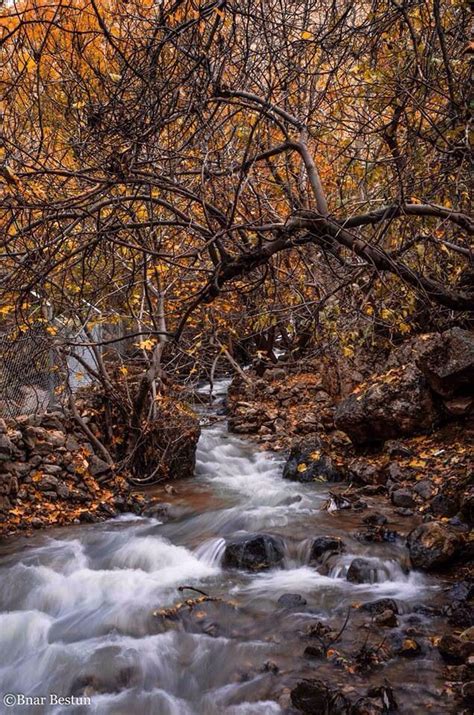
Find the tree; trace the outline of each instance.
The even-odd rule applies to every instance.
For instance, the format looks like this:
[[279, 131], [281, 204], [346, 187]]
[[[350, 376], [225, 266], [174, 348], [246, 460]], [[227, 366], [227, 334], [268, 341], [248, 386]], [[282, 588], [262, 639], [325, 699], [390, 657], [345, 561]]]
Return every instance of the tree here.
[[[472, 225], [468, 212], [468, 65], [465, 50], [468, 7], [446, 0], [382, 0], [351, 7], [339, 0], [298, 0], [289, 7], [278, 0], [129, 2], [93, 0], [27, 0], [5, 8], [2, 40], [4, 141], [2, 219], [4, 296], [19, 326], [39, 320], [33, 306], [47, 303], [51, 314], [86, 328], [121, 321], [146, 364], [128, 408], [133, 434], [138, 434], [164, 376], [163, 371], [188, 366], [210, 346], [229, 355], [229, 343], [254, 333], [265, 346], [275, 329], [302, 345], [325, 310], [337, 299], [339, 308], [390, 324], [402, 333], [412, 330], [419, 301], [461, 312], [473, 309], [473, 290], [467, 283]], [[103, 360], [97, 376], [110, 394], [114, 381]]]

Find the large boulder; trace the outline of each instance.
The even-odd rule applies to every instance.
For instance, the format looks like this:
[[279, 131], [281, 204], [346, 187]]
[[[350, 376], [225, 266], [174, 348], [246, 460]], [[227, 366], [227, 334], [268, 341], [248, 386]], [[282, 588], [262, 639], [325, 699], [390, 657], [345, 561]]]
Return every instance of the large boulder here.
[[414, 567], [424, 570], [437, 570], [445, 566], [457, 557], [464, 543], [462, 535], [449, 529], [441, 523], [433, 522], [428, 522], [417, 527], [409, 533], [407, 540], [407, 546], [409, 550], [411, 561]]
[[451, 398], [462, 392], [472, 393], [474, 389], [474, 333], [457, 327], [443, 333], [429, 337], [424, 348], [416, 360], [417, 365], [423, 373], [432, 389], [444, 398]]
[[299, 681], [291, 692], [291, 701], [293, 706], [299, 711], [307, 715], [348, 715], [351, 711], [351, 703], [340, 691], [333, 687], [329, 687], [322, 681], [315, 679]]
[[303, 482], [335, 482], [342, 481], [344, 477], [343, 473], [334, 465], [332, 459], [324, 451], [322, 443], [318, 440], [310, 444], [296, 446], [292, 448], [288, 459], [284, 467], [283, 474], [283, 478], [294, 481]]
[[328, 536], [319, 536], [314, 539], [311, 546], [310, 557], [310, 562], [316, 562], [321, 561], [326, 554], [341, 553], [345, 550], [345, 545], [341, 538]]
[[281, 565], [284, 558], [284, 542], [278, 537], [265, 534], [256, 534], [250, 535], [246, 535], [227, 542], [225, 549], [223, 561], [223, 565], [227, 567], [246, 569], [252, 571], [257, 571], [266, 570]]
[[440, 418], [440, 410], [436, 404], [431, 391], [423, 375], [415, 365], [408, 365], [373, 377], [370, 382], [359, 385], [350, 396], [340, 402], [335, 411], [335, 425], [347, 434], [356, 445], [390, 439], [419, 432], [430, 431]]

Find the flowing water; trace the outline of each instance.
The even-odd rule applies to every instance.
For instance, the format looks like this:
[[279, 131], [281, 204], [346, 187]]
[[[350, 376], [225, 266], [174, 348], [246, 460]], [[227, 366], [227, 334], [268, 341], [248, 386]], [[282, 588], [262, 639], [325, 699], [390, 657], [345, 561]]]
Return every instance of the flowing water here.
[[[47, 534], [13, 540], [0, 548], [0, 692], [47, 698], [46, 702], [0, 710], [18, 713], [80, 713], [174, 715], [272, 715], [288, 713], [288, 689], [301, 677], [319, 677], [361, 693], [388, 677], [402, 705], [401, 713], [416, 713], [445, 712], [437, 696], [441, 668], [427, 645], [425, 655], [415, 661], [392, 659], [369, 675], [351, 674], [343, 667], [303, 657], [306, 628], [320, 620], [339, 630], [350, 612], [350, 618], [335, 648], [352, 657], [366, 641], [384, 648], [384, 632], [367, 629], [368, 615], [349, 606], [391, 596], [399, 601], [401, 628], [427, 643], [431, 622], [423, 609], [413, 607], [438, 599], [440, 584], [407, 568], [407, 557], [402, 544], [362, 544], [351, 536], [351, 515], [346, 513], [329, 514], [320, 508], [328, 496], [326, 487], [285, 482], [281, 477], [282, 461], [227, 433], [223, 422], [204, 427], [198, 448], [196, 480], [178, 485], [169, 520], [126, 515], [103, 524], [58, 529]], [[251, 532], [280, 535], [286, 544], [283, 566], [258, 574], [221, 567], [226, 539]], [[325, 534], [344, 537], [348, 549], [318, 569], [307, 562], [312, 538]], [[352, 584], [344, 577], [353, 558], [362, 555], [371, 559], [373, 584]], [[192, 590], [178, 591], [178, 586], [192, 586], [217, 599], [178, 609], [177, 614], [159, 612], [200, 594]], [[298, 592], [308, 604], [285, 610], [277, 602], [280, 595]], [[49, 693], [78, 698], [73, 706], [50, 703]], [[388, 638], [403, 637], [393, 630]]]

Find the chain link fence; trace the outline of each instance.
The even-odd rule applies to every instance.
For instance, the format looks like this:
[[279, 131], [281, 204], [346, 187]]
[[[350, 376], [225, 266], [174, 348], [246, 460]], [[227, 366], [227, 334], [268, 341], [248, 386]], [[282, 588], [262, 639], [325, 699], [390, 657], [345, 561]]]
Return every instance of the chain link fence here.
[[[16, 418], [20, 415], [44, 412], [49, 407], [58, 402], [66, 384], [73, 392], [91, 382], [91, 376], [87, 369], [89, 365], [93, 370], [97, 367], [92, 349], [86, 345], [88, 339], [81, 329], [74, 335], [62, 326], [54, 340], [44, 328], [32, 329], [18, 336], [13, 333], [0, 333], [0, 416]], [[60, 359], [58, 347], [58, 335], [76, 345], [66, 361]], [[94, 341], [100, 341], [101, 328], [94, 328], [91, 336]]]
[[43, 329], [32, 329], [25, 333], [20, 335], [9, 333], [0, 334], [0, 415], [6, 417], [16, 417], [22, 414], [29, 414], [45, 411], [54, 400], [55, 388], [59, 380], [58, 368], [60, 363], [54, 358], [55, 353], [51, 338]]

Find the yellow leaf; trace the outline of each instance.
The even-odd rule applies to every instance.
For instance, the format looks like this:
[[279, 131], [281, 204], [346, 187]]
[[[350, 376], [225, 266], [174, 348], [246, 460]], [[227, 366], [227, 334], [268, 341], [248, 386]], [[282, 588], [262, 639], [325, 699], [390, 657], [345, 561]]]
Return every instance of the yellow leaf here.
[[313, 39], [313, 33], [309, 32], [311, 31], [304, 30], [301, 34], [301, 38], [304, 40], [309, 40]]
[[354, 351], [352, 347], [348, 346], [345, 346], [342, 351], [344, 356], [347, 357], [353, 357], [354, 355]]
[[426, 461], [419, 459], [414, 458], [410, 461], [408, 465], [409, 466], [413, 468], [422, 468], [426, 467]]
[[109, 73], [109, 75], [112, 80], [113, 81], [117, 83], [118, 82], [122, 79], [122, 76], [120, 74], [116, 73]]
[[152, 350], [155, 344], [155, 341], [151, 339], [147, 339], [145, 340], [139, 341], [141, 342], [134, 344], [141, 349], [146, 350]]
[[297, 471], [301, 473], [307, 470], [307, 465], [304, 463], [302, 463], [297, 466]]

